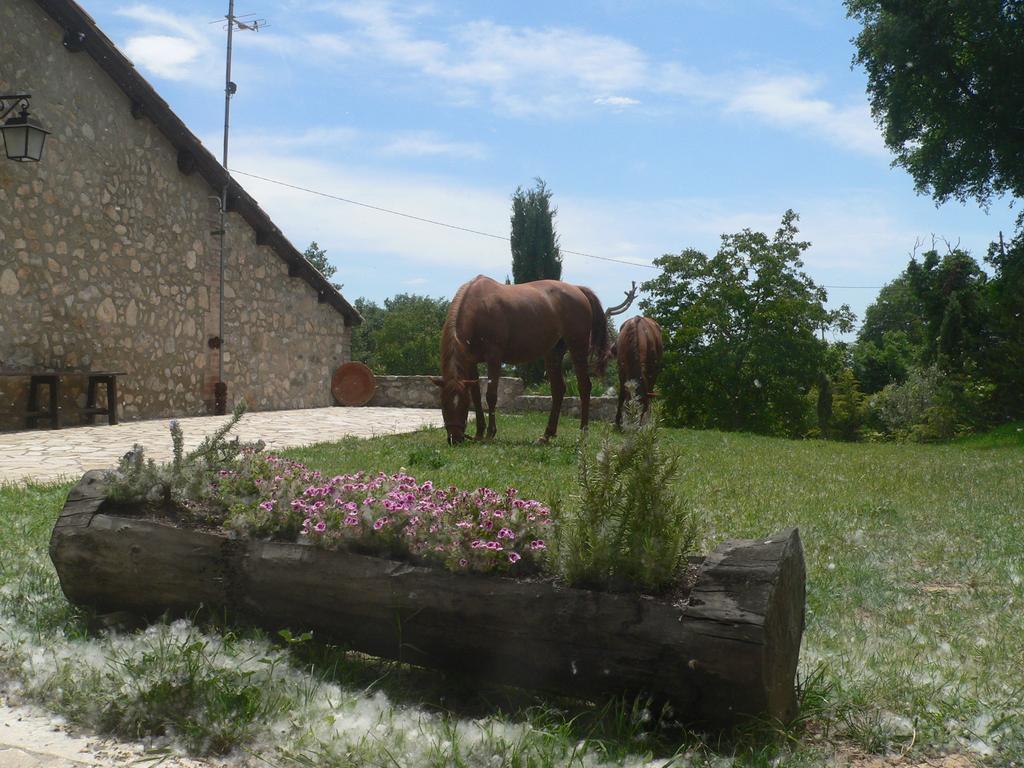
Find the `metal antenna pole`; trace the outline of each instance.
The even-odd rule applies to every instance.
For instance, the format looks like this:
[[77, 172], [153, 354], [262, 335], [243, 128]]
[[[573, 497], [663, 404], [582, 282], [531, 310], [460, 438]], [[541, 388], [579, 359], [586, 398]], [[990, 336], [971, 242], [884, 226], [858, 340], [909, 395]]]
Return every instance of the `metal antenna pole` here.
[[[225, 351], [224, 328], [224, 310], [226, 247], [226, 212], [230, 180], [226, 180], [221, 191], [219, 218], [219, 288], [218, 311], [218, 377], [214, 392], [214, 414], [221, 415], [226, 413], [227, 389], [224, 379], [224, 357]], [[234, 24], [234, 0], [229, 0], [227, 19], [227, 31], [223, 152], [223, 166], [227, 174], [230, 109], [230, 103], [232, 92], [231, 72], [232, 44]]]
[[[230, 176], [228, 175], [221, 191], [219, 222], [220, 253], [219, 266], [219, 303], [218, 332], [219, 346], [218, 369], [218, 381], [215, 386], [215, 413], [222, 414], [226, 412], [227, 388], [224, 378], [224, 301], [225, 284], [227, 207], [229, 196]], [[265, 20], [260, 19], [246, 23], [238, 20], [234, 13], [234, 0], [228, 0], [225, 87], [224, 130], [223, 137], [223, 166], [227, 174], [231, 99], [236, 91], [236, 86], [231, 79], [233, 32], [236, 25], [241, 29], [256, 31], [262, 26], [266, 26]]]

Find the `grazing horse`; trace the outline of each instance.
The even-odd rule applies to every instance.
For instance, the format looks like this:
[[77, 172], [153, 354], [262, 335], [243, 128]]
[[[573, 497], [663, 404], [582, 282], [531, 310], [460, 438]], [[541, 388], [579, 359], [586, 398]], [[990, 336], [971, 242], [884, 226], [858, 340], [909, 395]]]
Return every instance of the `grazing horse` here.
[[598, 297], [588, 288], [554, 280], [541, 280], [508, 286], [481, 275], [460, 287], [452, 301], [442, 332], [441, 347], [442, 378], [433, 380], [442, 388], [442, 411], [449, 444], [462, 442], [465, 438], [470, 399], [475, 409], [477, 440], [485, 434], [478, 369], [480, 362], [487, 365], [488, 438], [496, 435], [495, 408], [502, 363], [524, 363], [543, 357], [551, 386], [552, 402], [548, 424], [541, 442], [546, 442], [555, 436], [565, 387], [561, 362], [567, 350], [570, 354], [579, 384], [581, 403], [581, 429], [587, 429], [591, 388], [588, 361], [592, 357], [599, 372], [603, 372], [610, 353], [605, 315]]
[[658, 323], [648, 317], [636, 316], [625, 321], [621, 326], [615, 346], [619, 377], [619, 397], [615, 423], [617, 427], [621, 427], [623, 404], [630, 394], [626, 382], [635, 381], [637, 393], [642, 402], [641, 421], [647, 412], [655, 381], [661, 366], [663, 350], [662, 331]]

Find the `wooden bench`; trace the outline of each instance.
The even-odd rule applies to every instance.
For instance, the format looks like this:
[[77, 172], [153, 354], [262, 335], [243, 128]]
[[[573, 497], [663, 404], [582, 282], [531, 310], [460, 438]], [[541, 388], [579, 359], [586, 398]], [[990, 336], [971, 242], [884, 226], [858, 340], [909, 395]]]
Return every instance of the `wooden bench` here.
[[[87, 377], [87, 395], [86, 406], [82, 412], [90, 424], [94, 424], [96, 415], [106, 415], [109, 424], [114, 425], [118, 424], [117, 405], [117, 377], [125, 375], [125, 372], [67, 370], [0, 370], [0, 377], [28, 377], [30, 381], [28, 404], [26, 414], [26, 429], [34, 428], [40, 420], [48, 420], [53, 430], [61, 427], [59, 397], [61, 379], [69, 377]], [[105, 391], [105, 406], [101, 407], [97, 404], [97, 387], [103, 384]], [[41, 389], [47, 388], [47, 408], [41, 408]]]

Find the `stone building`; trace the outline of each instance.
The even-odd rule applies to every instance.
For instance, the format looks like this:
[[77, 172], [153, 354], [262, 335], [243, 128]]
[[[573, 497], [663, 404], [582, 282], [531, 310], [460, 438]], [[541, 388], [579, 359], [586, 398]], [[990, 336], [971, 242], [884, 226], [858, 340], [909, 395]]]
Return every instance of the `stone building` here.
[[[122, 419], [140, 419], [211, 413], [221, 351], [229, 407], [242, 396], [254, 411], [330, 405], [330, 375], [349, 355], [351, 326], [362, 321], [358, 313], [306, 260], [94, 23], [73, 0], [4, 0], [0, 5], [0, 94], [31, 93], [31, 114], [51, 131], [40, 163], [15, 163], [0, 156], [0, 370], [61, 369], [125, 371], [118, 384]], [[23, 428], [29, 380], [0, 376], [0, 429]], [[216, 348], [220, 317], [219, 199], [224, 184], [229, 184], [222, 348]], [[72, 377], [63, 381], [62, 422], [76, 425], [85, 399], [83, 380]]]

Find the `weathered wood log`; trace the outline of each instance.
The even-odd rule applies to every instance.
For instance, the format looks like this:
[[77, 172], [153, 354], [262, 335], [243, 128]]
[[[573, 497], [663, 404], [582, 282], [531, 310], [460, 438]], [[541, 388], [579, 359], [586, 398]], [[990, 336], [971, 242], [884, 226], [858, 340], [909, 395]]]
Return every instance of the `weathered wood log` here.
[[178, 529], [163, 522], [106, 514], [100, 472], [89, 472], [71, 492], [51, 538], [50, 553], [67, 598], [106, 611], [126, 610], [148, 615], [189, 613], [202, 606], [269, 629], [312, 630], [316, 636], [366, 653], [469, 675], [484, 680], [589, 698], [612, 694], [644, 693], [672, 703], [678, 714], [695, 723], [725, 727], [751, 715], [787, 721], [796, 713], [794, 682], [804, 618], [805, 578], [802, 544], [795, 527], [765, 539], [726, 541], [705, 559], [688, 602], [680, 605], [646, 596], [572, 589], [548, 583], [459, 574], [384, 559], [299, 544], [240, 540], [210, 533]]

